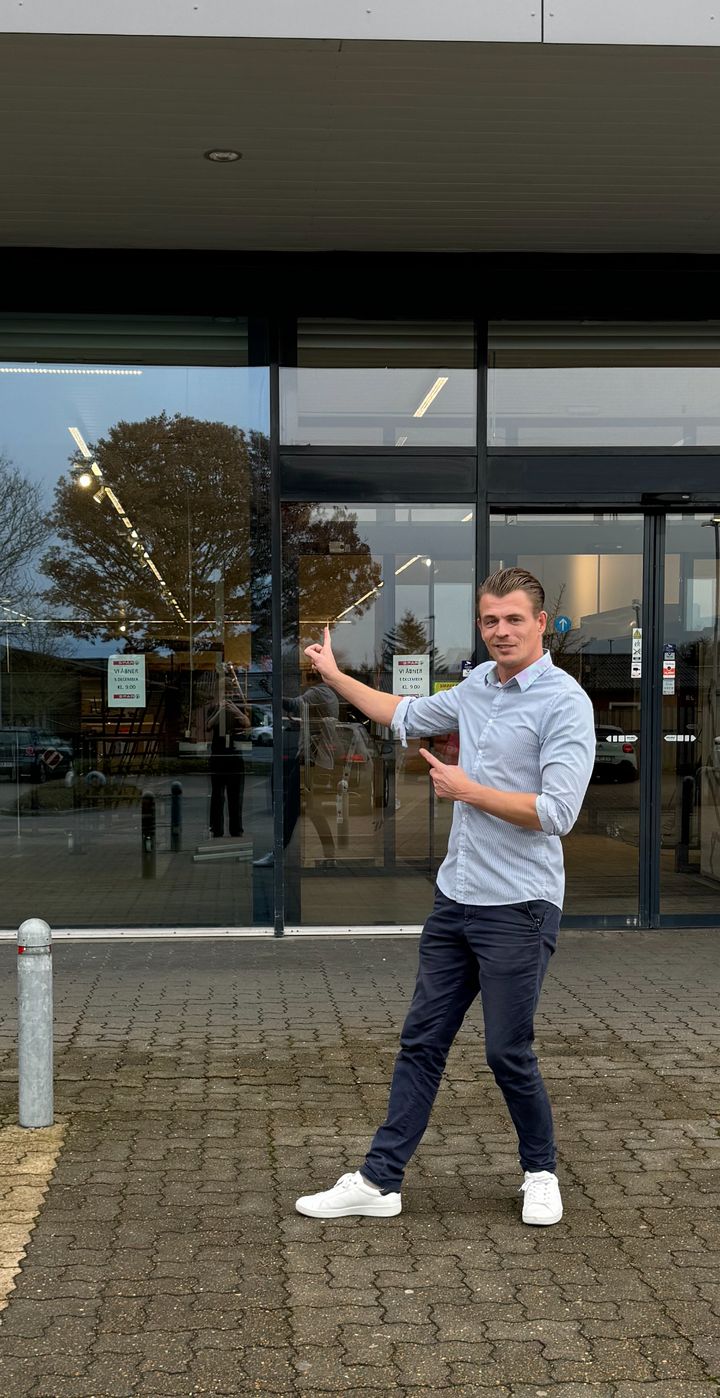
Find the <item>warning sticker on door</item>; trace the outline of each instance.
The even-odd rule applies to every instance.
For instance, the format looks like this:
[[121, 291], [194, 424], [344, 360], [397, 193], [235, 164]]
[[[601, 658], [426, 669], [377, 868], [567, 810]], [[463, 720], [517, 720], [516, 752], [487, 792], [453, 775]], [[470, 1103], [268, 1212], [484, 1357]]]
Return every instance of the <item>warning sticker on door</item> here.
[[632, 632], [631, 667], [631, 678], [635, 679], [641, 677], [642, 669], [642, 629], [636, 626]]
[[676, 675], [676, 648], [674, 644], [669, 643], [663, 646], [663, 695], [674, 695], [675, 691]]

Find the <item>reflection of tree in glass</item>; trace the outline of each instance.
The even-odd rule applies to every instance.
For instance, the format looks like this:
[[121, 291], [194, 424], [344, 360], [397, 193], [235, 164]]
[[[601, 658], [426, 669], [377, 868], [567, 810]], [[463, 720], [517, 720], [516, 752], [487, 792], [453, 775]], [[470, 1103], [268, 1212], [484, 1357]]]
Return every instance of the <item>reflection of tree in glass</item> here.
[[[48, 550], [42, 564], [52, 583], [47, 600], [83, 619], [79, 634], [107, 639], [117, 638], [120, 617], [127, 616], [127, 641], [135, 649], [187, 646], [191, 591], [197, 639], [214, 629], [214, 582], [224, 578], [226, 610], [239, 620], [245, 619], [248, 592], [251, 479], [253, 461], [264, 448], [264, 439], [231, 426], [163, 413], [138, 423], [117, 422], [95, 445], [94, 459], [102, 475], [85, 490], [71, 476], [59, 479], [49, 523], [61, 542]], [[174, 608], [144, 553], [148, 555], [178, 605]], [[108, 486], [112, 494], [95, 496], [95, 484]], [[118, 501], [132, 529], [124, 521], [112, 498]]]
[[[224, 625], [253, 630], [253, 662], [270, 656], [272, 569], [271, 565], [268, 440], [265, 435], [222, 423], [163, 413], [140, 422], [118, 422], [94, 445], [93, 458], [102, 474], [85, 490], [69, 475], [59, 479], [49, 524], [60, 541], [45, 552], [43, 569], [52, 582], [47, 594], [49, 602], [82, 620], [77, 629], [80, 635], [116, 641], [122, 618], [127, 645], [134, 650], [187, 650], [191, 615], [194, 646], [206, 645], [218, 629], [215, 617], [218, 581], [224, 583]], [[286, 602], [296, 613], [299, 596], [298, 555], [329, 551], [329, 539], [340, 537], [350, 551], [363, 552], [352, 515], [336, 510], [336, 519], [314, 519], [311, 504], [288, 506], [283, 547], [283, 581]], [[379, 581], [379, 571], [368, 556], [351, 575], [343, 575], [333, 598], [338, 610]], [[133, 535], [112, 499], [110, 491], [137, 533], [139, 547], [132, 549]], [[170, 601], [144, 554], [148, 555], [178, 605]], [[314, 591], [313, 567], [303, 578], [304, 593]], [[95, 483], [110, 488], [96, 500]]]
[[65, 673], [62, 661], [67, 649], [62, 634], [37, 619], [36, 582], [33, 576], [33, 565], [48, 536], [48, 527], [42, 512], [40, 490], [6, 459], [0, 457], [0, 621], [2, 644], [0, 655], [1, 678], [0, 724], [33, 723], [58, 727], [76, 695], [76, 680]]
[[0, 602], [2, 606], [0, 617], [4, 621], [14, 620], [16, 613], [26, 616], [29, 588], [28, 570], [34, 556], [44, 543], [47, 533], [43, 518], [38, 486], [27, 480], [11, 462], [0, 456]]
[[80, 692], [80, 674], [67, 663], [69, 647], [67, 639], [46, 625], [29, 622], [26, 626], [10, 629], [11, 643], [8, 651], [0, 657], [0, 666], [7, 662], [6, 678], [2, 688], [2, 721], [11, 724], [33, 724], [52, 732], [66, 733], [72, 731], [75, 724]]
[[548, 616], [545, 635], [545, 643], [552, 654], [554, 663], [561, 664], [562, 657], [576, 654], [581, 649], [582, 643], [580, 635], [577, 631], [557, 631], [554, 625], [558, 617], [563, 615], [562, 606], [566, 585], [562, 584], [554, 601], [546, 604], [545, 609]]
[[392, 657], [396, 654], [400, 655], [431, 654], [434, 674], [448, 673], [446, 657], [440, 654], [435, 646], [431, 647], [427, 626], [408, 608], [396, 626], [384, 635], [382, 650], [382, 669], [392, 671]]
[[283, 505], [283, 594], [287, 619], [297, 614], [301, 625], [309, 621], [314, 627], [325, 621], [331, 622], [347, 611], [348, 619], [356, 619], [372, 605], [382, 580], [381, 566], [372, 557], [368, 542], [358, 534], [356, 514], [342, 506], [335, 506], [332, 510], [303, 502], [293, 502]]

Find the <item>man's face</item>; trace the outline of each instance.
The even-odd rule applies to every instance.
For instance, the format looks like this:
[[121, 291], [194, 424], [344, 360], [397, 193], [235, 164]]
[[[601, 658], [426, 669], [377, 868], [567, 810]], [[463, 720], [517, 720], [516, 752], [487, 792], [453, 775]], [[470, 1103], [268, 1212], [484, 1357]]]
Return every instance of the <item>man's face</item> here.
[[547, 621], [547, 613], [543, 611], [536, 616], [533, 611], [531, 599], [526, 591], [519, 589], [502, 598], [487, 594], [480, 599], [478, 625], [484, 642], [492, 659], [497, 663], [499, 671], [507, 677], [517, 674], [542, 655], [542, 641]]

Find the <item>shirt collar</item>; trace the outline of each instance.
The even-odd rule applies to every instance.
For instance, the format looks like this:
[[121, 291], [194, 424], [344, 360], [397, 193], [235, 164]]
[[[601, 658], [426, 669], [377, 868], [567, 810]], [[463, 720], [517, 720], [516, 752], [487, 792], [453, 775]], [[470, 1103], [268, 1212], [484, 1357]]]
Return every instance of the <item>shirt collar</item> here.
[[[549, 651], [545, 651], [541, 657], [509, 680], [506, 685], [512, 684], [513, 680], [522, 691], [527, 690], [541, 674], [552, 667], [553, 662]], [[497, 687], [504, 687], [498, 678], [497, 665], [493, 662], [485, 676], [485, 684]]]

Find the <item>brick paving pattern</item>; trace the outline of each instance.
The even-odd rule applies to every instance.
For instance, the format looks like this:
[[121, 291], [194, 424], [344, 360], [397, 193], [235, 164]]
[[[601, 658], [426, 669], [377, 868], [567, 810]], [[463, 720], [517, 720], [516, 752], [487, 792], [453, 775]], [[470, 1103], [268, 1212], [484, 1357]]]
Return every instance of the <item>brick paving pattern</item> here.
[[[384, 1108], [399, 1026], [413, 985], [417, 949], [414, 940], [361, 939], [58, 945], [56, 950], [57, 1112], [68, 1121], [65, 1145], [0, 1330], [0, 1394], [20, 1398], [188, 1398], [192, 1395], [341, 1394], [353, 1398], [486, 1398], [715, 1398], [720, 1392], [720, 1126], [717, 1089], [720, 981], [717, 933], [564, 933], [547, 982], [537, 1037], [556, 1112], [566, 1218], [552, 1229], [522, 1227], [515, 1140], [482, 1054], [479, 1007], [459, 1036], [428, 1133], [408, 1174], [402, 1216], [387, 1220], [349, 1219], [324, 1224], [294, 1214], [293, 1198], [355, 1167]], [[15, 1116], [13, 951], [0, 947], [0, 1105], [5, 1123]]]

